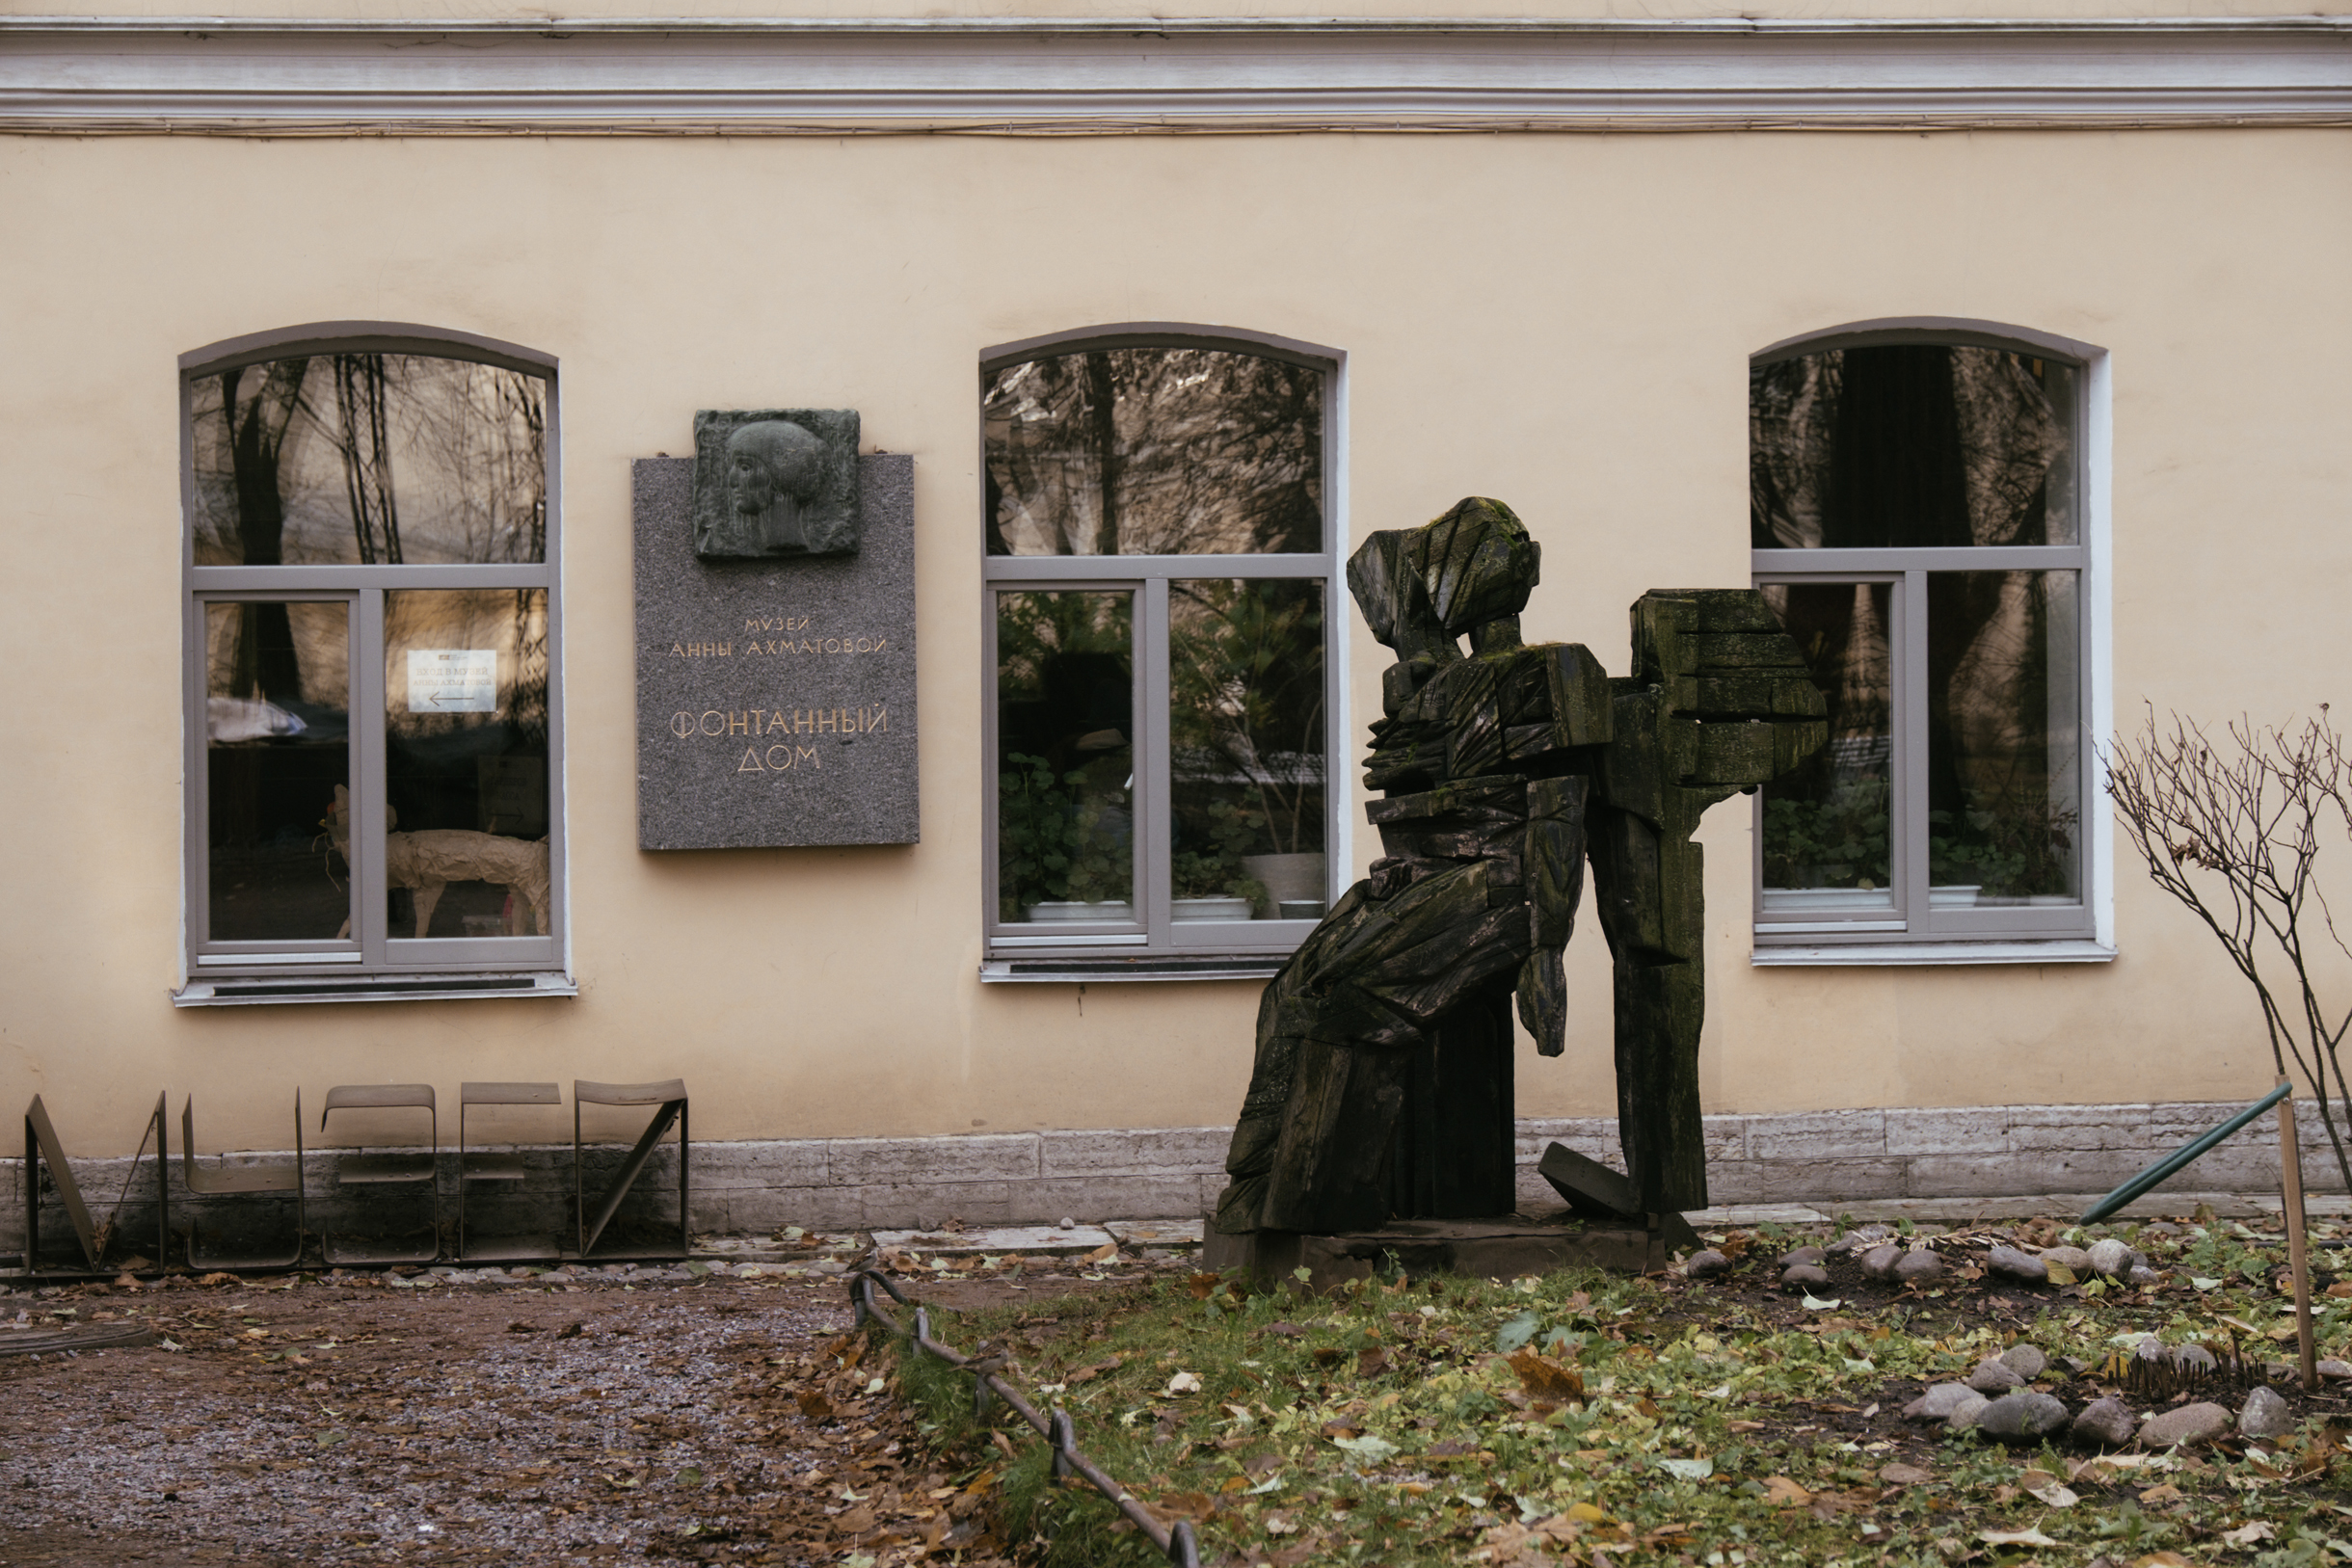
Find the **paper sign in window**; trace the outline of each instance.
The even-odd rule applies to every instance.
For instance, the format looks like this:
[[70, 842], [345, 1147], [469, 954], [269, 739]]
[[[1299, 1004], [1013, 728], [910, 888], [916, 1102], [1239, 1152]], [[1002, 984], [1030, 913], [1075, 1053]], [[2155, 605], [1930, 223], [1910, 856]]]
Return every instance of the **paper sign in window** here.
[[408, 654], [408, 707], [411, 712], [493, 712], [496, 711], [497, 654], [495, 650], [411, 650]]

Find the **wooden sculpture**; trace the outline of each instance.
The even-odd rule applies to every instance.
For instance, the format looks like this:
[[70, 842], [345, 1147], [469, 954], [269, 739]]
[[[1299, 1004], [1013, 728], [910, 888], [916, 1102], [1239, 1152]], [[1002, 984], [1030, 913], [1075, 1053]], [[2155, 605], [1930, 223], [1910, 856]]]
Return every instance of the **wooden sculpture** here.
[[1703, 1001], [1701, 850], [1689, 839], [1706, 807], [1787, 771], [1826, 741], [1825, 704], [1793, 643], [1755, 590], [1651, 591], [1633, 606], [1634, 675], [1613, 680], [1581, 644], [1524, 645], [1517, 619], [1538, 578], [1539, 548], [1506, 505], [1473, 496], [1421, 529], [1376, 532], [1348, 563], [1349, 585], [1377, 639], [1396, 652], [1365, 770], [1385, 856], [1341, 899], [1268, 987], [1259, 1011], [1254, 1069], [1225, 1166], [1232, 1179], [1214, 1219], [1219, 1232], [1367, 1230], [1393, 1218], [1454, 1218], [1505, 1214], [1515, 1207], [1510, 997], [1543, 1055], [1564, 1050], [1566, 1004], [1564, 961], [1590, 857], [1603, 929], [1615, 957], [1616, 1055], [1622, 1150], [1644, 1210], [1663, 1214], [1707, 1204], [1696, 1066]]

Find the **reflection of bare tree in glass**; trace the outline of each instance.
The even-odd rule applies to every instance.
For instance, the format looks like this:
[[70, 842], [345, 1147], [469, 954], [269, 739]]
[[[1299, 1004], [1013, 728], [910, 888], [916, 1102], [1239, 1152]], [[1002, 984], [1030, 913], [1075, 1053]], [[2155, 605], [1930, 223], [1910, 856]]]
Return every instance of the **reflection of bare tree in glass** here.
[[[281, 562], [285, 509], [280, 479], [281, 457], [293, 420], [308, 360], [293, 359], [226, 371], [219, 376], [220, 407], [232, 479], [235, 507], [233, 532], [242, 562], [270, 566]], [[301, 696], [300, 665], [285, 603], [249, 602], [241, 605], [230, 686], [232, 696], [285, 700]], [[252, 398], [240, 402], [240, 387], [252, 368], [261, 370]]]
[[[540, 378], [508, 368], [417, 355], [357, 353], [279, 360], [207, 377], [193, 389], [197, 551], [200, 564], [526, 562], [545, 560], [547, 541], [545, 385]], [[231, 661], [235, 695], [298, 698], [302, 654], [283, 605], [245, 605]], [[548, 722], [547, 623], [533, 592], [514, 596], [512, 719], [522, 739], [544, 739]]]
[[[1758, 549], [1980, 547], [2073, 542], [2071, 367], [2013, 352], [1973, 346], [1899, 345], [1833, 350], [1757, 366], [1751, 372], [1751, 537]], [[1990, 893], [2071, 892], [2073, 884], [2070, 800], [2076, 785], [2071, 719], [2050, 713], [2054, 657], [2071, 635], [2072, 574], [1937, 571], [1928, 578], [1928, 791], [1934, 864], [1931, 880], [1981, 882]], [[2068, 613], [2053, 615], [2048, 576], [2063, 579]], [[1826, 753], [1814, 767], [1837, 765]]]
[[351, 512], [361, 563], [400, 564], [403, 559], [391, 472], [391, 454], [386, 408], [386, 357], [380, 354], [345, 354], [332, 357], [337, 421], [326, 431], [342, 456], [347, 499]]
[[1206, 349], [1111, 349], [1027, 361], [996, 373], [984, 396], [990, 490], [989, 548], [1006, 554], [1245, 553], [1318, 549], [1322, 539], [1322, 373], [1287, 361]]

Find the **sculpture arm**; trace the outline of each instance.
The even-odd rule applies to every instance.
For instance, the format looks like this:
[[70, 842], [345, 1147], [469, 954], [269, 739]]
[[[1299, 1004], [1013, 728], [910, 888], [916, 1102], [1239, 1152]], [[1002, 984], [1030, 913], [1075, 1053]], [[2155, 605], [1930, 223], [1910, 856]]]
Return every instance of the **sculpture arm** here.
[[1582, 893], [1586, 841], [1585, 813], [1590, 782], [1580, 775], [1534, 782], [1529, 785], [1524, 870], [1532, 948], [1515, 984], [1519, 1016], [1544, 1056], [1560, 1055], [1564, 1050], [1566, 1000], [1563, 950], [1570, 938]]

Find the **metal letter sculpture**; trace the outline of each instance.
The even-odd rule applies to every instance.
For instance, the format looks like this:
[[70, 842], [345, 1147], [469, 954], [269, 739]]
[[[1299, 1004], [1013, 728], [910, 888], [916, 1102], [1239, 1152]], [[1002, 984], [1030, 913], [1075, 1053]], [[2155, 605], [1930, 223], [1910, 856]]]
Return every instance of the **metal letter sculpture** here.
[[1581, 644], [1523, 645], [1517, 619], [1538, 578], [1539, 547], [1506, 505], [1473, 496], [1421, 529], [1376, 532], [1348, 563], [1349, 586], [1377, 639], [1395, 651], [1366, 768], [1367, 784], [1388, 795], [1367, 809], [1385, 850], [1267, 987], [1258, 1017], [1254, 1069], [1225, 1166], [1232, 1179], [1213, 1221], [1221, 1233], [1366, 1231], [1390, 1219], [1507, 1215], [1515, 1206], [1510, 997], [1543, 1055], [1564, 1050], [1566, 999], [1563, 961], [1590, 859], [1601, 923], [1615, 960], [1616, 1063], [1622, 1150], [1643, 1209], [1660, 1214], [1707, 1205], [1696, 1059], [1703, 1011], [1701, 850], [1689, 840], [1706, 808], [1788, 771], [1827, 740], [1826, 705], [1794, 644], [1756, 590], [1651, 591], [1632, 606], [1634, 675], [1613, 680]]

